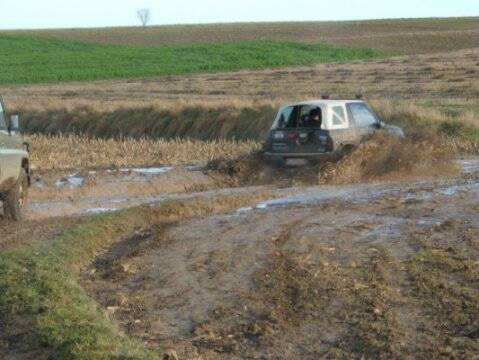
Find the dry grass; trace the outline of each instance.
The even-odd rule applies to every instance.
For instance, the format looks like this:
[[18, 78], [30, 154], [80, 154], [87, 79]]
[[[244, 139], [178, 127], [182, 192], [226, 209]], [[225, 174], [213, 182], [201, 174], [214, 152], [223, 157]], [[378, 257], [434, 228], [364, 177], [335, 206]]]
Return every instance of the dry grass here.
[[158, 26], [146, 29], [138, 28], [114, 28], [26, 31], [30, 34], [65, 39], [113, 44], [123, 44], [140, 46], [203, 42], [234, 41], [264, 39], [298, 41], [309, 43], [326, 42], [340, 45], [374, 47], [382, 49], [391, 54], [411, 54], [454, 50], [477, 46], [479, 17], [466, 18], [377, 20], [367, 21], [266, 23], [215, 24], [199, 25]]
[[371, 104], [381, 117], [385, 119], [399, 120], [402, 119], [403, 123], [412, 118], [426, 120], [433, 124], [440, 124], [447, 121], [455, 120], [466, 125], [477, 127], [479, 128], [479, 104], [474, 100], [464, 100], [454, 101], [450, 99], [443, 100], [429, 103], [383, 100], [374, 100], [370, 102]]
[[205, 142], [192, 140], [156, 140], [138, 139], [112, 140], [92, 139], [76, 136], [53, 136], [31, 135], [27, 140], [32, 144], [32, 162], [35, 167], [43, 170], [52, 169], [63, 169], [101, 167], [119, 167], [136, 165], [140, 166], [144, 165], [167, 164], [171, 165], [182, 164], [200, 163], [209, 161], [219, 156], [229, 158], [235, 158], [259, 149], [259, 144], [252, 141], [239, 142], [223, 140]]
[[475, 154], [479, 153], [479, 109], [477, 101], [473, 100], [469, 100], [456, 102], [449, 100], [443, 100], [430, 103], [396, 102], [387, 101], [371, 101], [374, 108], [385, 121], [401, 126], [405, 131], [408, 137], [415, 139], [428, 138], [437, 144], [439, 142], [446, 151], [453, 154], [464, 153]]

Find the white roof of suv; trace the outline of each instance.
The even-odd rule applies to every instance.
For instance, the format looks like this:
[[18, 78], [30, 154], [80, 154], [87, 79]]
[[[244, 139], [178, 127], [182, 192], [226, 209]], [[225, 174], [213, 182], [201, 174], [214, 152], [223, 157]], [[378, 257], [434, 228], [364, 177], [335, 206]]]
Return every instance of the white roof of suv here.
[[290, 106], [301, 106], [305, 105], [318, 106], [334, 106], [343, 105], [346, 103], [363, 103], [366, 101], [356, 99], [352, 100], [348, 100], [344, 99], [343, 100], [331, 99], [322, 99], [318, 100], [311, 100], [299, 102], [283, 104], [282, 108]]

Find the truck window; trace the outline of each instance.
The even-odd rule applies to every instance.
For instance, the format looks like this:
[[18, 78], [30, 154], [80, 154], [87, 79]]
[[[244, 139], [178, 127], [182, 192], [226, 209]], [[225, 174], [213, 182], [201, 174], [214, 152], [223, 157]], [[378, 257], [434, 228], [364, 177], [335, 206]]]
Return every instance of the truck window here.
[[3, 110], [3, 105], [1, 101], [0, 102], [0, 130], [5, 130], [7, 129], [6, 122], [5, 114]]
[[365, 103], [350, 103], [346, 105], [351, 116], [354, 120], [356, 127], [370, 127], [379, 122], [375, 115], [368, 107]]

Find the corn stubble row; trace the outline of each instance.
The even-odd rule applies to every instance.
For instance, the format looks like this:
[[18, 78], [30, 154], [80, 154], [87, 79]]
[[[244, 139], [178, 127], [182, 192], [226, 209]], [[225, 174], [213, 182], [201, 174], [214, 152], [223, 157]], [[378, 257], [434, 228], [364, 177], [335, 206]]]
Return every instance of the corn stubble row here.
[[66, 169], [102, 167], [114, 167], [155, 165], [164, 164], [173, 165], [203, 163], [218, 158], [233, 159], [260, 149], [260, 143], [252, 141], [242, 141], [220, 140], [204, 141], [185, 139], [164, 140], [140, 139], [125, 139], [121, 140], [89, 138], [74, 135], [62, 136], [31, 135], [27, 137], [32, 149], [31, 159], [35, 168], [45, 170], [55, 169], [59, 170]]

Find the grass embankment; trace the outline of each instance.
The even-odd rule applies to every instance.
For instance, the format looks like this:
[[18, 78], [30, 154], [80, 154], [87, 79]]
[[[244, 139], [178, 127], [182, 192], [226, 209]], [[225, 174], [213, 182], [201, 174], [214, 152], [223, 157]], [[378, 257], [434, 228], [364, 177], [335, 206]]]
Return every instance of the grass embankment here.
[[461, 108], [456, 108], [452, 105], [448, 104], [419, 104], [384, 102], [372, 102], [374, 108], [385, 122], [397, 125], [403, 128], [407, 136], [413, 140], [420, 140], [425, 137], [432, 137], [437, 139], [437, 141], [442, 141], [447, 150], [460, 154], [479, 154], [479, 112], [476, 106]]
[[268, 41], [259, 41], [187, 44], [183, 45], [168, 45], [152, 47], [135, 47], [123, 45], [94, 44], [16, 35], [2, 35], [0, 37], [0, 84], [59, 82], [172, 75], [251, 69], [271, 68], [292, 65], [301, 65], [375, 58], [381, 55], [380, 51], [368, 49], [341, 48], [324, 44], [305, 44], [290, 42]]
[[[125, 232], [132, 231], [136, 225], [141, 225], [140, 212], [126, 211], [120, 214], [100, 216], [87, 224], [78, 226], [49, 244], [38, 249], [21, 250], [5, 252], [0, 255], [0, 310], [4, 318], [17, 318], [16, 324], [25, 324], [26, 332], [34, 333], [17, 340], [28, 344], [23, 346], [32, 351], [37, 347], [42, 347], [46, 353], [50, 353], [52, 358], [77, 359], [89, 359], [108, 358], [124, 356], [129, 358], [142, 359], [152, 358], [135, 342], [119, 334], [118, 330], [99, 309], [95, 303], [78, 284], [75, 274], [76, 269], [90, 260], [94, 254], [111, 240]], [[141, 211], [142, 216], [148, 215]]]
[[[143, 349], [139, 343], [120, 333], [118, 329], [100, 309], [79, 284], [77, 275], [80, 268], [89, 263], [96, 254], [116, 239], [137, 229], [152, 224], [172, 223], [181, 219], [207, 215], [236, 208], [272, 195], [265, 193], [255, 193], [245, 195], [225, 196], [214, 199], [196, 199], [184, 202], [169, 202], [154, 208], [148, 207], [127, 210], [97, 217], [86, 223], [78, 226], [48, 243], [36, 248], [26, 248], [0, 253], [0, 304], [1, 324], [14, 323], [14, 331], [18, 331], [19, 326], [25, 326], [21, 336], [12, 339], [29, 352], [42, 351], [42, 357], [61, 359], [154, 359], [158, 356]], [[0, 335], [12, 341], [7, 325]]]
[[82, 108], [69, 111], [63, 109], [42, 111], [21, 111], [23, 131], [30, 134], [37, 133], [51, 135], [64, 134], [83, 135], [102, 138], [142, 138], [165, 139], [188, 138], [200, 140], [225, 139], [246, 140], [260, 140], [265, 136], [276, 114], [277, 109], [270, 105], [253, 107], [236, 107], [226, 106], [213, 108], [200, 106], [186, 106], [177, 110], [163, 110], [152, 107], [137, 109], [120, 109], [110, 112], [99, 112], [89, 108]]

